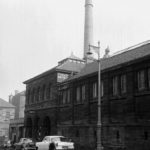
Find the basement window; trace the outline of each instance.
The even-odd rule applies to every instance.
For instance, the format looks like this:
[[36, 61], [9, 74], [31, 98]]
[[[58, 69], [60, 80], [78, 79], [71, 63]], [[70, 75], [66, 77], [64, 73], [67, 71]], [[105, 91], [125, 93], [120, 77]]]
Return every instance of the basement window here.
[[148, 140], [148, 136], [149, 136], [147, 131], [145, 131], [144, 134], [144, 140]]

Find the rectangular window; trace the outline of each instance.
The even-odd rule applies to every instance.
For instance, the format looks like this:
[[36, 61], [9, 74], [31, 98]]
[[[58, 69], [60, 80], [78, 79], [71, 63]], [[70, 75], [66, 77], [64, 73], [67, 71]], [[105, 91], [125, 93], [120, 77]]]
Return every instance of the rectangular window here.
[[63, 104], [67, 103], [66, 102], [67, 94], [66, 96], [66, 91], [64, 89], [63, 94]]
[[93, 98], [96, 98], [97, 96], [97, 84], [98, 83], [94, 82], [92, 87], [93, 87], [92, 91], [93, 90], [92, 92], [93, 94]]
[[82, 100], [85, 100], [85, 85], [82, 85]]
[[50, 84], [49, 89], [48, 93], [49, 91], [49, 98], [51, 101], [52, 97], [52, 86]]
[[80, 87], [77, 87], [76, 90], [76, 101], [79, 102], [80, 100]]
[[40, 88], [39, 95], [39, 101], [41, 101], [42, 97], [42, 92]]
[[137, 75], [137, 78], [138, 82], [137, 80], [138, 84], [138, 90], [143, 90], [145, 87], [145, 75], [144, 70], [140, 70]]
[[63, 91], [60, 91], [59, 94], [59, 104], [62, 104], [63, 102]]
[[121, 75], [120, 79], [121, 81], [121, 92], [122, 94], [126, 93], [126, 75]]
[[114, 77], [113, 78], [113, 95], [118, 95], [118, 77], [116, 76]]
[[70, 90], [68, 88], [67, 93], [67, 103], [70, 103]]

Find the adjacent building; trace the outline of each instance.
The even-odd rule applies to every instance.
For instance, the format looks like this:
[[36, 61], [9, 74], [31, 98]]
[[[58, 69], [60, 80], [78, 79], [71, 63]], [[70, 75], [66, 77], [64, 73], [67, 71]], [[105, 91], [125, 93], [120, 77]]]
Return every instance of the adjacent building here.
[[15, 115], [14, 119], [11, 119], [10, 122], [10, 130], [9, 135], [10, 133], [10, 139], [14, 142], [18, 141], [20, 138], [24, 137], [25, 130], [24, 125], [24, 118], [25, 102], [25, 91], [19, 92], [16, 90], [15, 93], [15, 95], [10, 95], [9, 98], [9, 103], [13, 104], [15, 107]]
[[0, 98], [0, 145], [3, 144], [4, 140], [7, 139], [8, 139], [9, 135], [9, 129], [10, 119], [13, 119], [14, 118], [15, 110], [15, 106], [11, 104]]
[[57, 134], [58, 113], [58, 91], [57, 84], [63, 81], [73, 75], [78, 73], [85, 65], [85, 61], [71, 54], [71, 56], [59, 62], [57, 66], [39, 75], [24, 82], [26, 85], [26, 94], [25, 115], [25, 123], [26, 131], [25, 136], [28, 137], [32, 137], [38, 140], [42, 139], [44, 136], [53, 134]]

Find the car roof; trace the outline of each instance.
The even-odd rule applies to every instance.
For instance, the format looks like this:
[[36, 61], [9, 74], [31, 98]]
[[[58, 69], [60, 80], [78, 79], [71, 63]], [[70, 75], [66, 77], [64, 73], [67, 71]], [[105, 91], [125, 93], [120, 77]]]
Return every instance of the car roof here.
[[51, 138], [60, 137], [65, 137], [63, 136], [54, 135], [52, 136], [44, 136], [47, 137]]

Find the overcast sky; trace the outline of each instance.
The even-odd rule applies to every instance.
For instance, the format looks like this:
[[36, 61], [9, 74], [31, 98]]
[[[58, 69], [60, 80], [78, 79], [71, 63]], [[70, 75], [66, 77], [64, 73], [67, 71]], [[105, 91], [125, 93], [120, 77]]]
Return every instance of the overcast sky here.
[[[83, 43], [84, 21], [84, 6], [85, 0], [0, 0], [0, 97], [8, 101], [8, 94], [14, 94], [14, 90], [18, 90], [21, 91], [26, 89], [22, 82], [35, 76], [57, 65], [57, 62], [64, 58], [69, 57], [72, 51], [77, 56], [81, 58], [83, 57]], [[112, 53], [117, 51], [150, 39], [150, 8], [149, 10], [150, 0], [93, 0], [94, 6], [93, 10], [94, 18], [94, 37], [95, 45], [99, 39], [101, 43], [101, 54], [104, 55], [104, 50], [108, 44]]]

